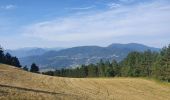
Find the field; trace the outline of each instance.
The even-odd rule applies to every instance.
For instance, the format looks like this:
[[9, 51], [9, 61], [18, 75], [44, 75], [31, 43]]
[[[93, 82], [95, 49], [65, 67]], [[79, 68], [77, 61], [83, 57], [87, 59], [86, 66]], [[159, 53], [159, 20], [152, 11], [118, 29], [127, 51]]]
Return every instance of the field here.
[[170, 84], [158, 82], [151, 80], [139, 78], [69, 78], [55, 77], [38, 74], [36, 74], [28, 72], [22, 70], [11, 66], [0, 64], [0, 100], [21, 100], [19, 99], [30, 100], [63, 100], [96, 100], [170, 100]]

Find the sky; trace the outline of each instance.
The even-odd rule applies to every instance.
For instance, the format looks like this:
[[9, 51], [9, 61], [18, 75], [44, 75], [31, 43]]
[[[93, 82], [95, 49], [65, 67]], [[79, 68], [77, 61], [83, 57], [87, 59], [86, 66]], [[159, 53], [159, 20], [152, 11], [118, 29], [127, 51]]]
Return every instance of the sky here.
[[106, 46], [112, 43], [139, 43], [155, 47], [160, 47], [167, 46], [170, 42], [170, 0], [0, 0], [0, 45], [7, 49], [14, 49], [28, 47], [39, 47], [43, 48], [45, 47], [49, 48], [58, 47], [71, 47], [78, 46], [91, 45]]

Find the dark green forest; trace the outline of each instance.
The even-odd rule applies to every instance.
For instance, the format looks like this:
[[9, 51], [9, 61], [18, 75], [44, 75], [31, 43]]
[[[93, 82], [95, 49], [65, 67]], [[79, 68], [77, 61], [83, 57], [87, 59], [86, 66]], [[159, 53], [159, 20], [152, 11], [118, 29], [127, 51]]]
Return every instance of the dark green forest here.
[[21, 68], [23, 66], [21, 66], [19, 61], [17, 57], [14, 57], [12, 56], [8, 53], [4, 53], [4, 51], [2, 47], [0, 45], [0, 63], [11, 65], [17, 67]]
[[111, 61], [113, 62], [100, 60], [100, 62], [96, 64], [82, 65], [81, 67], [66, 69], [57, 70], [53, 71], [44, 72], [43, 74], [54, 76], [71, 77], [79, 78], [92, 77], [147, 77], [154, 78], [165, 81], [170, 82], [170, 45], [167, 47], [162, 48], [160, 52], [153, 52], [149, 50], [148, 50], [144, 52], [136, 52], [136, 51], [129, 53], [127, 57], [122, 61], [121, 62], [117, 62], [116, 60]]

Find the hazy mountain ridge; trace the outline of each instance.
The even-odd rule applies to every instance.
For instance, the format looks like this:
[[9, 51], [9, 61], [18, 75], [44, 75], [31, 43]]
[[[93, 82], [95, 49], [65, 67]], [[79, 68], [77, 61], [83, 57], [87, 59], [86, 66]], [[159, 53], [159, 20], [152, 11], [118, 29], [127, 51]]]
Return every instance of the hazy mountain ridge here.
[[41, 68], [46, 67], [53, 68], [70, 67], [74, 67], [83, 64], [96, 63], [101, 59], [107, 60], [111, 60], [116, 59], [114, 60], [120, 61], [127, 56], [129, 52], [136, 51], [145, 51], [149, 49], [153, 51], [159, 51], [159, 49], [157, 48], [150, 47], [140, 44], [132, 43], [128, 43], [130, 44], [112, 44], [107, 47], [91, 46], [83, 46], [70, 48], [57, 51], [48, 51], [41, 55], [31, 56], [20, 58], [21, 64], [24, 65], [29, 65], [33, 62], [37, 63]]
[[16, 56], [19, 58], [21, 58], [31, 56], [36, 56], [44, 54], [45, 52], [52, 51], [52, 50], [57, 51], [62, 49], [64, 48], [42, 48], [32, 47], [28, 47], [26, 48], [17, 49], [13, 50], [7, 49], [6, 52], [9, 52], [11, 55]]

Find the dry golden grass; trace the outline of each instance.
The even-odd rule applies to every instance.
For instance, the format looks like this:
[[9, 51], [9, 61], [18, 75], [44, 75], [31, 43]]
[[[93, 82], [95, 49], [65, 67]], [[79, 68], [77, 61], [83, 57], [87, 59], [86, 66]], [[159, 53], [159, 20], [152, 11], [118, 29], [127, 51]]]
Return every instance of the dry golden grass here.
[[[54, 77], [26, 72], [17, 68], [11, 67], [13, 66], [3, 65], [1, 63], [0, 68], [0, 99], [5, 100], [3, 99], [12, 100], [21, 100], [19, 99], [30, 100], [63, 100], [84, 100], [82, 99], [91, 100], [170, 100], [170, 84], [163, 84], [153, 81], [140, 78], [70, 78]], [[13, 87], [8, 87], [8, 86], [12, 86]], [[2, 85], [7, 85], [7, 88], [6, 86]]]

